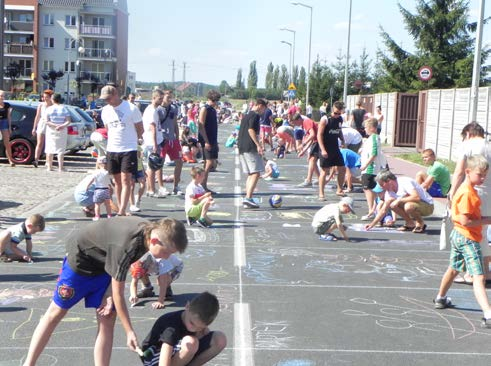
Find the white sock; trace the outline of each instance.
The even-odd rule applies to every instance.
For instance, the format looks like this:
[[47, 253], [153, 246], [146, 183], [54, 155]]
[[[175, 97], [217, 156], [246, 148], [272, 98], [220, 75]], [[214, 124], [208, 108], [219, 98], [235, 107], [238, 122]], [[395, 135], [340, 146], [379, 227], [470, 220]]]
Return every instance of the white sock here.
[[491, 319], [491, 310], [487, 310], [489, 311], [485, 311], [484, 314], [484, 318], [489, 319]]

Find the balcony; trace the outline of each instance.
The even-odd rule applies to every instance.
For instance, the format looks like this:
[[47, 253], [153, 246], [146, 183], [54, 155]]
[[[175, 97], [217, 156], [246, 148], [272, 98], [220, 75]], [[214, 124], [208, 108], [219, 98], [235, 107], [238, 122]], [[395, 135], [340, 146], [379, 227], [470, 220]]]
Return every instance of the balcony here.
[[80, 33], [81, 35], [90, 36], [113, 36], [112, 26], [100, 26], [88, 25], [82, 24], [80, 27]]
[[99, 72], [85, 71], [81, 71], [80, 74], [81, 82], [91, 82], [106, 83], [113, 80], [112, 75], [112, 73], [108, 72]]
[[33, 33], [34, 29], [34, 22], [18, 21], [11, 20], [6, 22], [4, 28], [5, 32], [10, 32], [8, 31], [17, 32]]
[[107, 48], [102, 49], [100, 48], [84, 48], [84, 52], [80, 53], [80, 57], [82, 58], [86, 58], [95, 59], [99, 61], [101, 61], [112, 60], [113, 56], [113, 51]]
[[33, 46], [29, 44], [11, 43], [6, 43], [8, 44], [4, 44], [4, 54], [7, 55], [33, 55]]

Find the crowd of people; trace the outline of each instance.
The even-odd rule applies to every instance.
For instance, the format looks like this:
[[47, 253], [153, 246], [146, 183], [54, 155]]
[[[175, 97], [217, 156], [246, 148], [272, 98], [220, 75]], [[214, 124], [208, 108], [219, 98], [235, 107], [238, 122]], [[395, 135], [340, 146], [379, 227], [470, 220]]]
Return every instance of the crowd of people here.
[[[132, 326], [124, 295], [124, 285], [128, 271], [132, 277], [129, 302], [134, 307], [142, 298], [156, 296], [149, 275], [156, 275], [159, 289], [158, 299], [151, 306], [156, 309], [164, 308], [166, 299], [172, 297], [171, 285], [183, 271], [184, 263], [173, 253], [184, 252], [188, 244], [185, 225], [180, 220], [168, 219], [151, 222], [131, 214], [141, 210], [141, 198], [146, 193], [148, 197], [160, 198], [169, 194], [184, 195], [184, 217], [188, 226], [211, 227], [213, 222], [208, 214], [213, 207], [217, 193], [210, 189], [210, 174], [217, 166], [219, 154], [218, 132], [220, 116], [216, 109], [221, 95], [212, 89], [208, 94], [206, 103], [183, 103], [180, 108], [174, 103], [172, 91], [153, 90], [151, 102], [142, 114], [132, 98], [122, 98], [116, 87], [108, 85], [101, 89], [101, 98], [107, 102], [100, 115], [105, 126], [93, 133], [93, 140], [97, 150], [97, 167], [75, 189], [74, 198], [95, 222], [88, 225], [69, 241], [53, 300], [34, 332], [25, 365], [34, 365], [57, 325], [74, 305], [85, 297], [87, 307], [96, 308], [98, 332], [94, 349], [94, 364], [109, 365], [116, 312], [127, 334], [127, 347], [140, 354], [144, 365], [170, 365], [172, 360], [180, 360], [174, 364], [203, 365], [222, 351], [227, 341], [225, 334], [207, 329], [217, 315], [219, 306], [215, 296], [206, 292], [199, 295], [182, 311], [167, 313], [158, 319], [140, 347]], [[484, 313], [483, 326], [491, 326], [491, 310], [485, 291], [485, 281], [489, 275], [489, 246], [482, 227], [491, 223], [487, 197], [489, 185], [485, 183], [490, 160], [483, 128], [473, 121], [463, 129], [462, 152], [452, 179], [447, 168], [437, 160], [433, 149], [424, 149], [422, 159], [429, 168], [413, 177], [397, 176], [390, 171], [382, 149], [380, 134], [384, 121], [379, 105], [372, 116], [360, 102], [348, 117], [344, 103], [336, 102], [330, 107], [323, 102], [320, 121], [313, 121], [311, 106], [305, 115], [301, 102], [294, 100], [286, 104], [258, 99], [243, 106], [237, 127], [227, 141], [227, 146], [237, 148], [240, 164], [246, 177], [242, 202], [244, 209], [258, 209], [261, 203], [254, 197], [260, 179], [273, 180], [280, 178], [282, 158], [305, 159], [306, 178], [297, 184], [299, 188], [316, 188], [319, 202], [326, 202], [326, 184], [335, 179], [335, 199], [316, 212], [312, 222], [313, 232], [323, 241], [351, 240], [342, 215], [355, 213], [353, 196], [355, 183], [360, 186], [367, 202], [367, 213], [361, 216], [367, 231], [381, 225], [401, 232], [426, 233], [427, 227], [424, 218], [434, 213], [434, 198], [448, 197], [455, 227], [451, 236], [451, 262], [434, 302], [437, 309], [451, 308], [452, 304], [446, 293], [459, 272], [467, 272], [474, 285], [476, 297]], [[33, 260], [31, 235], [44, 229], [44, 217], [36, 215], [2, 234], [1, 255], [2, 261]], [[69, 121], [57, 97], [45, 91], [45, 102], [41, 105], [33, 133], [45, 135], [47, 167], [51, 170], [50, 154], [61, 154], [56, 142], [64, 137], [51, 138], [50, 134], [63, 129]], [[183, 162], [191, 163], [189, 183], [184, 191], [180, 189]], [[174, 163], [172, 178], [163, 176], [162, 169], [166, 161]], [[41, 137], [36, 154], [36, 165], [42, 151]], [[18, 243], [26, 240], [26, 251], [19, 250]], [[173, 182], [170, 192], [165, 187], [165, 181]], [[100, 213], [103, 205], [106, 211], [106, 218]], [[62, 154], [58, 159], [62, 170]], [[396, 227], [397, 220], [403, 223]]]

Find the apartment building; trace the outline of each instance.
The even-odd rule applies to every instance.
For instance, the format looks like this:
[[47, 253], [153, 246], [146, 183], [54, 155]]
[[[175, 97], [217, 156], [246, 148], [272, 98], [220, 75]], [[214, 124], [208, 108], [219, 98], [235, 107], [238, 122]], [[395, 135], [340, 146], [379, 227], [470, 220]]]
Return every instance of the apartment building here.
[[[126, 90], [127, 70], [128, 21], [127, 4], [126, 0], [5, 0], [4, 63], [5, 67], [4, 78], [5, 89], [13, 85], [17, 91], [38, 92], [49, 87], [49, 82], [54, 81], [56, 91], [72, 100], [98, 92], [106, 84], [111, 83], [117, 86], [123, 94]], [[19, 70], [18, 77], [13, 81], [9, 69], [14, 63]]]

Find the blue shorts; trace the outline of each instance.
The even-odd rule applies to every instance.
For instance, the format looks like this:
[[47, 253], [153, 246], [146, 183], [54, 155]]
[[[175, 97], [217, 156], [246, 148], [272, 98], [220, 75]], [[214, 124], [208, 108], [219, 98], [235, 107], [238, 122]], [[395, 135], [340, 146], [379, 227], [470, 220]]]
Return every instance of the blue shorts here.
[[435, 181], [434, 181], [427, 191], [430, 196], [433, 197], [445, 197], [447, 196], [443, 194], [442, 191], [440, 184]]
[[144, 179], [145, 177], [145, 172], [143, 170], [139, 170], [135, 173], [137, 174], [133, 174], [132, 179], [132, 180], [137, 182], [141, 179]]
[[302, 140], [305, 134], [305, 131], [303, 129], [299, 128], [294, 130], [294, 136], [295, 140]]
[[280, 172], [277, 170], [273, 170], [272, 174], [271, 175], [272, 178], [278, 178], [280, 176]]
[[8, 119], [0, 119], [0, 130], [9, 130], [9, 126]]
[[111, 282], [111, 276], [106, 273], [94, 276], [86, 276], [78, 274], [71, 269], [65, 257], [52, 300], [61, 308], [67, 310], [74, 306], [83, 298], [85, 298], [85, 308], [97, 308], [101, 305], [105, 293]]

